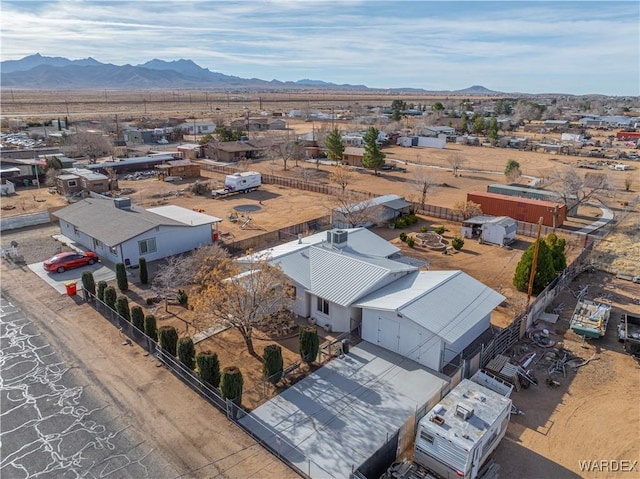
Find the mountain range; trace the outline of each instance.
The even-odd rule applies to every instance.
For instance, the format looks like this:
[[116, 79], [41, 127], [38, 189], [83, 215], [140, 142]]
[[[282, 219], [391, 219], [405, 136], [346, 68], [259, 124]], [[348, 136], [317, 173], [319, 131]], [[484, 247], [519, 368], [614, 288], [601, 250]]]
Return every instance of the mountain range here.
[[[37, 53], [18, 60], [9, 60], [0, 62], [0, 83], [3, 88], [19, 88], [40, 90], [109, 89], [129, 90], [136, 89], [245, 89], [283, 90], [292, 89], [341, 89], [370, 90], [364, 85], [337, 84], [319, 80], [303, 79], [295, 82], [274, 80], [268, 81], [256, 78], [247, 79], [211, 71], [198, 65], [191, 60], [185, 59], [170, 61], [154, 59], [138, 65], [118, 65], [103, 63], [91, 58], [72, 60], [62, 57], [47, 57]], [[449, 91], [438, 91], [438, 93], [476, 95], [489, 95], [501, 93], [476, 85], [463, 90]], [[425, 92], [425, 90], [413, 88], [396, 88], [392, 90]]]

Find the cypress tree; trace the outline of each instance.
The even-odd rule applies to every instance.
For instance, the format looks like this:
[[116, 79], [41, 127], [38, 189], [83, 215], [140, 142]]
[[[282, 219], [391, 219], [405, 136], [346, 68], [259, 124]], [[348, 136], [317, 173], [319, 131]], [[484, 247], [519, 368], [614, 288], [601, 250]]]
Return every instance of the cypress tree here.
[[96, 293], [96, 284], [93, 275], [94, 274], [90, 271], [84, 271], [82, 274], [82, 282], [84, 289], [93, 295], [97, 294]]
[[128, 291], [128, 282], [126, 273], [126, 269], [124, 263], [116, 263], [116, 278], [118, 289], [123, 292]]
[[319, 339], [317, 329], [313, 327], [301, 327], [299, 330], [299, 350], [302, 360], [309, 365], [314, 362], [318, 354], [319, 346]]
[[131, 321], [131, 314], [128, 302], [128, 298], [125, 296], [119, 296], [116, 301], [116, 310], [120, 316], [124, 317], [127, 321]]
[[216, 388], [218, 388], [221, 380], [220, 367], [218, 357], [216, 353], [207, 351], [196, 354], [196, 361], [200, 378], [204, 382], [211, 385]]
[[176, 329], [172, 326], [162, 326], [157, 330], [160, 346], [162, 349], [173, 356], [176, 356], [177, 352], [177, 347], [178, 335]]
[[144, 312], [140, 306], [136, 305], [136, 306], [131, 307], [131, 320], [134, 326], [141, 331], [144, 331]]
[[144, 330], [145, 334], [153, 340], [157, 342], [157, 332], [156, 319], [154, 315], [151, 314], [144, 317]]
[[241, 371], [235, 366], [225, 367], [221, 377], [220, 387], [222, 395], [224, 399], [231, 399], [233, 403], [239, 406], [241, 404], [243, 389], [243, 377]]
[[193, 341], [190, 337], [186, 337], [182, 338], [179, 338], [177, 342], [177, 355], [179, 360], [187, 367], [192, 370], [194, 369], [195, 365], [195, 349]]
[[144, 285], [148, 284], [148, 271], [146, 259], [144, 257], [140, 257], [139, 260], [139, 275], [141, 284], [145, 284]]
[[104, 302], [110, 309], [114, 310], [116, 309], [116, 305], [117, 293], [114, 287], [110, 286], [104, 290]]
[[280, 381], [283, 375], [283, 360], [281, 348], [278, 344], [270, 344], [265, 347], [263, 355], [263, 377], [274, 385]]
[[97, 296], [100, 301], [104, 302], [105, 300], [105, 294], [104, 294], [107, 287], [108, 286], [106, 282], [101, 280], [97, 284]]

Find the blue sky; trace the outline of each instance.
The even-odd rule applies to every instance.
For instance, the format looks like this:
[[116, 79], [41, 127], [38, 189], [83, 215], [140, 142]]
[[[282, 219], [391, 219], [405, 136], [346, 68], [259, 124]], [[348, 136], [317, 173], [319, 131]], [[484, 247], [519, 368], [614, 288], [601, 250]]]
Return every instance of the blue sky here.
[[92, 57], [107, 64], [140, 64], [154, 58], [170, 61], [185, 57], [210, 70], [246, 78], [291, 81], [308, 78], [338, 83], [362, 84], [379, 88], [415, 87], [430, 90], [453, 90], [478, 85], [503, 92], [640, 95], [640, 1], [499, 1], [495, 2], [419, 1], [249, 1], [107, 1], [71, 0], [49, 1], [1, 0], [1, 60], [18, 59], [37, 52], [47, 56], [62, 56], [73, 59]]

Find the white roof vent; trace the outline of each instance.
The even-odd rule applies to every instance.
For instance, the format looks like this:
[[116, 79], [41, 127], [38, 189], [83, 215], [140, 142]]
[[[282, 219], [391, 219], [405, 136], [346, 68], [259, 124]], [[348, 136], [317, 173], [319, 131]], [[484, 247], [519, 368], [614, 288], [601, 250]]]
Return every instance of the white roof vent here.
[[461, 418], [465, 421], [469, 419], [469, 418], [473, 416], [474, 412], [473, 408], [468, 408], [461, 405], [457, 405], [455, 413], [457, 417]]

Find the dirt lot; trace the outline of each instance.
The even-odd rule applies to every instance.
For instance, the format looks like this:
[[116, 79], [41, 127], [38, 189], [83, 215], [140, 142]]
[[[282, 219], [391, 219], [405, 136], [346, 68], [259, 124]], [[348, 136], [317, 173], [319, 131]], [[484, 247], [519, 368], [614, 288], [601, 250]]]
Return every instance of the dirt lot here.
[[[496, 451], [495, 459], [501, 466], [501, 477], [570, 478], [640, 477], [637, 469], [629, 473], [605, 471], [589, 473], [580, 469], [579, 461], [622, 460], [639, 461], [638, 434], [640, 430], [640, 409], [635, 392], [640, 388], [640, 368], [636, 359], [624, 353], [622, 346], [617, 340], [617, 326], [622, 311], [640, 315], [640, 305], [632, 301], [640, 298], [640, 286], [614, 277], [605, 273], [583, 273], [571, 284], [570, 288], [557, 298], [549, 311], [559, 306], [564, 309], [557, 324], [539, 323], [551, 331], [551, 336], [558, 344], [585, 360], [594, 357], [593, 361], [574, 372], [570, 367], [565, 378], [562, 374], [554, 376], [561, 385], [552, 389], [545, 383], [550, 362], [544, 359], [547, 352], [524, 340], [512, 350], [515, 355], [537, 351], [537, 360], [533, 369], [540, 385], [512, 393], [515, 406], [525, 411], [525, 415], [513, 416], [505, 439]], [[613, 308], [606, 335], [602, 340], [589, 340], [583, 346], [581, 338], [567, 328], [576, 300], [571, 291], [577, 292], [588, 285], [587, 299], [598, 299], [610, 301]]]

